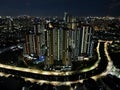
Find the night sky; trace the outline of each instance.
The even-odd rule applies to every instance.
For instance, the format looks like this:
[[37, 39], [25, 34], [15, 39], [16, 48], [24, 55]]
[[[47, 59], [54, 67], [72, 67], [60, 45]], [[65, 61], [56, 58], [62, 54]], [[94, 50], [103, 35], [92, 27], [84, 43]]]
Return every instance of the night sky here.
[[78, 16], [107, 16], [105, 15], [114, 16], [120, 16], [120, 0], [1, 0], [0, 3], [0, 15], [9, 15], [13, 16], [22, 15], [39, 16], [63, 16], [64, 11], [65, 12], [68, 12], [73, 15]]

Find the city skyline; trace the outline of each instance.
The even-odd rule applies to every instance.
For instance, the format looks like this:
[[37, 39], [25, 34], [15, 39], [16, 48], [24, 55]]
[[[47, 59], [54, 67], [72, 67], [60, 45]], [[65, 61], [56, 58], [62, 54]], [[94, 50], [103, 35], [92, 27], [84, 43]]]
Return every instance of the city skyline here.
[[[56, 14], [52, 17], [47, 17], [45, 16], [41, 17], [25, 15], [21, 16], [21, 15], [17, 16], [9, 16], [7, 13], [7, 16], [0, 16], [0, 90], [108, 90], [106, 89], [113, 90], [120, 90], [120, 75], [119, 70], [120, 72], [120, 17], [114, 17], [108, 16], [102, 17], [96, 16], [90, 17], [83, 16], [85, 17], [76, 17], [76, 13], [72, 13], [72, 9], [71, 12], [62, 13], [63, 18], [59, 17], [54, 17]], [[15, 11], [12, 13], [15, 15]], [[110, 7], [112, 8], [116, 6]]]
[[90, 0], [92, 1], [86, 0], [55, 0], [18, 0], [2, 0], [0, 4], [0, 15], [8, 15], [12, 16], [23, 15], [42, 16], [63, 16], [64, 11], [65, 12], [68, 12], [75, 15], [76, 16], [119, 16], [120, 14], [118, 11], [119, 11], [120, 7], [120, 1], [118, 0]]

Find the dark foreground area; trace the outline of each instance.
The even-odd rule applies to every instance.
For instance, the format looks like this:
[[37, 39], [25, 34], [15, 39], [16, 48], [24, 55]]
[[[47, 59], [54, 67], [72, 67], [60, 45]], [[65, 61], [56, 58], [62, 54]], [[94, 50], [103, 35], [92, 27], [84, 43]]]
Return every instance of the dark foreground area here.
[[24, 79], [17, 76], [7, 76], [9, 77], [0, 76], [0, 90], [120, 90], [120, 79], [116, 78], [116, 77], [111, 75], [107, 75], [107, 76], [100, 79], [96, 81], [90, 78], [87, 79], [82, 82], [84, 83], [75, 83], [68, 86], [63, 85], [59, 86], [57, 86], [49, 84], [43, 83], [44, 84], [33, 83], [29, 81], [25, 81]]

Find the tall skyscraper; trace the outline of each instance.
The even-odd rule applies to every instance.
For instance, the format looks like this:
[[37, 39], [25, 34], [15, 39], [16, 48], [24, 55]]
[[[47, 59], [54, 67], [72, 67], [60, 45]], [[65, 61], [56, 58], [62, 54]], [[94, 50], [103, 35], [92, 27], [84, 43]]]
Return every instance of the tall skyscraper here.
[[33, 26], [33, 30], [31, 30], [27, 33], [25, 35], [25, 41], [26, 41], [24, 45], [25, 48], [23, 53], [26, 54], [33, 54], [33, 53], [37, 55], [38, 56], [42, 55], [43, 53], [44, 55], [44, 48], [43, 50], [45, 43], [44, 37], [45, 37], [44, 33], [44, 29], [43, 25], [38, 24], [40, 23], [35, 23]]
[[48, 64], [48, 62], [49, 62], [57, 66], [58, 64], [58, 66], [61, 65], [59, 66], [63, 65], [67, 65], [67, 66], [71, 65], [70, 59], [69, 46], [69, 32], [68, 30], [64, 30], [62, 27], [58, 27], [56, 24], [55, 28], [53, 25], [53, 28], [50, 29], [50, 27], [48, 31], [47, 29], [47, 55], [48, 59], [46, 59]]
[[72, 46], [73, 56], [76, 61], [76, 58], [83, 55], [92, 56], [93, 52], [93, 44], [94, 44], [92, 40], [93, 30], [91, 26], [82, 26], [80, 27], [70, 31], [70, 37], [71, 35], [70, 40], [71, 40], [70, 44], [71, 48]]

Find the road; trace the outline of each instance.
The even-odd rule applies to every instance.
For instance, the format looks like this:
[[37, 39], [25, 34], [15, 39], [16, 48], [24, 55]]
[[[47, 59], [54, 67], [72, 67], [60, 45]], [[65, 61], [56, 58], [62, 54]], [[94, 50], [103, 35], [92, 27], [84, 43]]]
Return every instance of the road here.
[[[29, 68], [25, 68], [13, 66], [10, 65], [0, 64], [1, 69], [2, 68], [11, 69], [19, 71], [29, 72], [37, 74], [50, 75], [62, 75], [60, 76], [70, 75], [74, 73], [74, 71], [65, 71], [67, 72], [61, 71], [46, 71], [40, 70]], [[79, 71], [80, 72], [87, 72], [94, 69], [98, 66], [99, 63], [101, 58], [100, 55], [99, 49], [100, 43], [100, 42], [99, 40], [96, 50], [97, 48], [98, 58], [98, 59], [94, 65], [89, 68], [85, 68]]]
[[110, 73], [112, 69], [113, 63], [111, 59], [107, 50], [107, 47], [108, 43], [111, 43], [111, 41], [101, 41], [100, 39], [100, 42], [106, 42], [104, 44], [104, 48], [105, 54], [107, 58], [108, 62], [108, 64], [105, 71], [98, 75], [94, 76], [91, 77], [95, 80], [96, 80], [101, 77], [105, 76]]
[[[92, 79], [96, 80], [101, 77], [105, 76], [110, 73], [112, 68], [113, 64], [108, 52], [107, 51], [107, 44], [112, 42], [110, 41], [105, 41], [99, 40], [97, 48], [98, 56], [98, 61], [91, 67], [80, 71], [82, 72], [86, 72], [92, 70], [97, 67], [99, 63], [101, 58], [100, 55], [99, 48], [100, 42], [104, 42], [104, 48], [105, 54], [107, 58], [108, 62], [108, 64], [105, 71], [98, 75], [93, 76], [90, 78], [94, 78]], [[65, 76], [66, 75], [70, 75], [74, 73], [74, 71], [60, 72], [62, 71], [57, 72], [53, 71], [45, 71], [33, 69], [24, 68], [7, 65], [1, 64], [0, 65], [1, 68], [12, 69], [20, 71], [29, 72], [37, 74], [50, 75], [61, 75]], [[58, 81], [54, 81], [40, 80], [31, 78], [23, 77], [21, 78], [23, 78], [27, 81], [35, 82], [40, 83], [50, 83], [54, 85], [71, 85], [69, 84], [74, 83], [81, 82], [82, 83], [84, 79], [73, 81], [66, 81], [62, 82]], [[0, 75], [3, 76], [7, 77], [11, 74], [6, 74], [1, 72]]]

